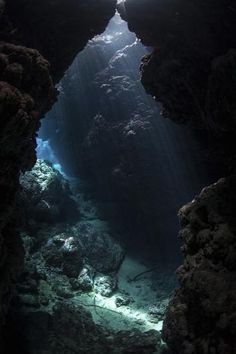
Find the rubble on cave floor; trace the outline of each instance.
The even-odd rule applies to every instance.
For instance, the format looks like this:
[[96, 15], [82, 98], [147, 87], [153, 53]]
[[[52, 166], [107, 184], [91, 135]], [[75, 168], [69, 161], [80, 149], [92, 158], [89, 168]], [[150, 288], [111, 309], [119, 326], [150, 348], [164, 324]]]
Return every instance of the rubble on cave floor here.
[[[94, 291], [76, 294], [74, 301], [78, 301], [89, 309], [93, 316], [94, 321], [99, 324], [116, 331], [131, 329], [135, 328], [141, 330], [142, 332], [152, 330], [161, 331], [166, 308], [173, 290], [175, 282], [172, 268], [167, 270], [157, 266], [156, 272], [143, 273], [149, 269], [146, 265], [141, 264], [139, 260], [126, 256], [117, 274], [117, 288], [107, 296], [102, 291], [102, 283], [100, 289], [95, 287]], [[129, 280], [139, 274], [142, 274], [134, 281]]]
[[[161, 346], [160, 334], [166, 307], [175, 285], [175, 281], [173, 269], [167, 269], [157, 265], [153, 268], [137, 259], [128, 257], [117, 239], [119, 239], [107, 222], [99, 219], [95, 205], [81, 194], [72, 193], [69, 182], [47, 162], [40, 160], [32, 171], [25, 174], [21, 179], [22, 192], [19, 201], [24, 221], [21, 233], [26, 253], [24, 271], [18, 284], [14, 301], [17, 306], [15, 316], [24, 322], [24, 327], [33, 326], [32, 334], [36, 341], [42, 331], [43, 321], [53, 323], [52, 327], [56, 328], [57, 318], [61, 321], [61, 312], [68, 308], [71, 323], [76, 325], [78, 312], [82, 312], [86, 325], [96, 326], [96, 331], [101, 332], [98, 336], [104, 339], [103, 348], [123, 345], [126, 349], [130, 345], [141, 345], [143, 351], [138, 347], [132, 352], [149, 353], [157, 353]], [[57, 336], [54, 329], [50, 333], [56, 346], [63, 346]], [[101, 352], [101, 347], [97, 352], [93, 347], [97, 341], [91, 338], [90, 353]], [[67, 214], [63, 214], [65, 204], [75, 210]], [[64, 218], [62, 223], [57, 218], [62, 213]], [[71, 220], [71, 215], [78, 217]], [[65, 349], [57, 349], [58, 353]], [[58, 328], [58, 333], [64, 329]], [[122, 353], [121, 347], [117, 353]]]

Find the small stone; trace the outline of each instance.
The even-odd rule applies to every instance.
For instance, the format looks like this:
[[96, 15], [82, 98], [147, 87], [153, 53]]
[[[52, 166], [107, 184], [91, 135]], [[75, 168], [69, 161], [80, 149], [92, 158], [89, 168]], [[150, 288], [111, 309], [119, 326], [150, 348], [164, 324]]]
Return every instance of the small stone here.
[[94, 275], [92, 274], [93, 272], [91, 268], [92, 267], [84, 267], [81, 271], [79, 275], [77, 280], [78, 282], [79, 288], [85, 291], [91, 291], [93, 286], [93, 281], [92, 276]]
[[151, 305], [148, 310], [149, 320], [150, 322], [154, 323], [158, 323], [159, 321], [163, 320], [168, 304], [168, 300], [166, 300], [164, 301], [159, 303], [155, 305]]
[[95, 279], [94, 284], [94, 291], [97, 293], [102, 295], [106, 297], [110, 297], [116, 288], [117, 286], [117, 279], [114, 277], [102, 275], [98, 275]]
[[116, 306], [118, 307], [122, 306], [126, 306], [133, 302], [134, 302], [133, 298], [129, 296], [125, 295], [117, 295], [115, 301]]

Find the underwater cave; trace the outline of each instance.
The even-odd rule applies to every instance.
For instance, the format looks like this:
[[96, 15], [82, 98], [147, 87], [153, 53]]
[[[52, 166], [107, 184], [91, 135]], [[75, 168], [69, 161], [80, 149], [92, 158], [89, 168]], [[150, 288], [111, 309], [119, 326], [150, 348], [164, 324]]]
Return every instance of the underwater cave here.
[[1, 161], [0, 184], [1, 205], [0, 218], [0, 354], [146, 353], [167, 354], [236, 354], [236, 231], [235, 214], [236, 206], [235, 181], [236, 41], [234, 37], [236, 9], [232, 0], [205, 1], [165, 0], [43, 0], [37, 4], [31, 0], [0, 0], [0, 157]]

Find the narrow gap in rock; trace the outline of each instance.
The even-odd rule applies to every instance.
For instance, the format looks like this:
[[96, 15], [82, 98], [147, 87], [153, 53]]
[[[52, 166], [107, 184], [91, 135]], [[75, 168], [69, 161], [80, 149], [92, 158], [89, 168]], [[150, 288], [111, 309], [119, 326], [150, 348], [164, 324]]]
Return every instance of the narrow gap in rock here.
[[[69, 323], [73, 323], [75, 314], [84, 309], [83, 317], [90, 313], [97, 328], [93, 335], [105, 340], [98, 344], [104, 349], [114, 339], [113, 345], [120, 345], [112, 336], [119, 331], [161, 331], [166, 307], [176, 285], [175, 270], [181, 261], [180, 243], [177, 237], [179, 226], [177, 214], [180, 207], [194, 198], [201, 188], [215, 180], [217, 167], [208, 161], [201, 136], [187, 127], [181, 127], [161, 117], [161, 109], [152, 98], [146, 94], [140, 82], [139, 69], [141, 58], [149, 52], [129, 30], [126, 23], [116, 14], [103, 34], [94, 38], [77, 57], [57, 87], [60, 93], [57, 102], [43, 121], [38, 137], [37, 162], [33, 169], [21, 176], [21, 200], [23, 225], [21, 231], [26, 253], [25, 269], [18, 287], [19, 320], [31, 329], [31, 338], [26, 338], [30, 345], [39, 345], [39, 333], [43, 336], [45, 329], [42, 322], [51, 320], [51, 316], [65, 316]], [[162, 346], [157, 332], [149, 332], [154, 345]]]

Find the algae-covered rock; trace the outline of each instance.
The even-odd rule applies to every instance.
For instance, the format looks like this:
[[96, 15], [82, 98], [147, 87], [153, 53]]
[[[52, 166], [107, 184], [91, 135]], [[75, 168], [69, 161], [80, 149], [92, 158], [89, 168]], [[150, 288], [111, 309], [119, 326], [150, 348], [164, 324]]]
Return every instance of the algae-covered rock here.
[[84, 256], [88, 261], [89, 264], [97, 271], [102, 273], [106, 273], [118, 270], [118, 269], [122, 262], [125, 254], [124, 251], [120, 245], [113, 237], [110, 230], [106, 229], [103, 224], [96, 221], [83, 221], [77, 224], [73, 229], [75, 235], [78, 239]]
[[77, 280], [78, 282], [78, 287], [83, 290], [85, 291], [89, 291], [92, 290], [93, 286], [93, 284], [94, 270], [89, 266], [84, 266], [79, 275]]
[[81, 252], [78, 241], [73, 237], [68, 237], [68, 234], [63, 233], [53, 237], [49, 239], [45, 247], [43, 247], [43, 256], [46, 262], [49, 266], [61, 269], [63, 273], [69, 277], [76, 277], [79, 275], [82, 265], [82, 257]]
[[119, 294], [116, 296], [115, 303], [117, 307], [124, 306], [126, 306], [133, 302], [134, 302], [134, 300], [131, 296], [124, 294]]
[[149, 316], [150, 322], [157, 323], [163, 319], [165, 315], [166, 311], [169, 301], [170, 300], [166, 299], [154, 305], [149, 306], [148, 310], [148, 314]]
[[37, 160], [37, 161], [33, 169], [21, 176], [20, 180], [21, 186], [21, 193], [20, 206], [24, 214], [24, 218], [26, 223], [32, 219], [37, 222], [51, 223], [56, 222], [70, 221], [77, 220], [79, 216], [77, 206], [72, 197], [68, 182], [65, 179], [57, 170], [55, 170], [51, 164], [42, 160]]
[[100, 274], [95, 277], [94, 284], [94, 291], [97, 293], [102, 295], [106, 297], [110, 297], [114, 291], [117, 287], [117, 281], [116, 277], [112, 276], [109, 276]]

